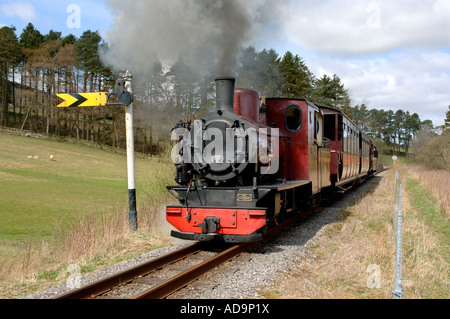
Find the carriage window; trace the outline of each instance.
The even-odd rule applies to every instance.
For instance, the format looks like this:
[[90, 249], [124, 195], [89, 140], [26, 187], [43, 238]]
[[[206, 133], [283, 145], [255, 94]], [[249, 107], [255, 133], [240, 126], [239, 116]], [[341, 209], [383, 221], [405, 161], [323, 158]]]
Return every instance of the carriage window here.
[[314, 129], [314, 138], [317, 139], [319, 131], [320, 131], [320, 124], [317, 118], [315, 116]]
[[300, 107], [296, 105], [292, 105], [287, 108], [285, 116], [286, 126], [287, 130], [290, 132], [294, 132], [299, 131], [302, 125], [302, 113]]
[[324, 118], [324, 137], [330, 140], [334, 141], [336, 138], [336, 116], [334, 115], [325, 115]]

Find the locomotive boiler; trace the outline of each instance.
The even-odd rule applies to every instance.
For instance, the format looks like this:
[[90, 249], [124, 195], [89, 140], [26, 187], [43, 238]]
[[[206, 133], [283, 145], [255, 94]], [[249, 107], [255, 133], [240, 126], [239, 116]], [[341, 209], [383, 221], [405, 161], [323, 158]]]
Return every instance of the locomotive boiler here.
[[369, 175], [377, 169], [377, 151], [371, 141], [347, 116], [337, 109], [317, 105], [302, 99], [270, 98], [260, 97], [259, 92], [249, 89], [235, 89], [235, 79], [231, 77], [218, 77], [216, 81], [216, 110], [195, 121], [180, 121], [172, 131], [172, 137], [177, 143], [172, 152], [172, 159], [175, 163], [177, 174], [175, 180], [178, 185], [166, 187], [179, 200], [179, 205], [166, 207], [166, 220], [176, 228], [170, 235], [177, 238], [201, 241], [217, 240], [237, 243], [261, 240], [265, 231], [281, 221], [310, 207], [316, 197], [326, 190], [340, 190], [350, 183]]

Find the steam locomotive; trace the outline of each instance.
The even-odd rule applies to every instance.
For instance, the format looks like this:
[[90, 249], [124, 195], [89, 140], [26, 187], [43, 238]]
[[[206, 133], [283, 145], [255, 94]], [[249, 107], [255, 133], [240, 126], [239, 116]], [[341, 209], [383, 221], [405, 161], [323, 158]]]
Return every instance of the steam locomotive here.
[[259, 92], [251, 89], [235, 89], [235, 79], [231, 77], [218, 77], [216, 81], [216, 110], [196, 121], [180, 121], [172, 131], [172, 139], [178, 142], [171, 151], [177, 172], [175, 180], [178, 185], [166, 187], [179, 200], [179, 205], [166, 207], [166, 220], [177, 229], [170, 234], [175, 238], [200, 241], [217, 240], [236, 243], [259, 241], [266, 230], [293, 215], [308, 209], [323, 193], [331, 191], [342, 191], [348, 185], [373, 174], [378, 168], [378, 152], [371, 140], [341, 111], [331, 107], [316, 105], [303, 99], [271, 98], [260, 97]]

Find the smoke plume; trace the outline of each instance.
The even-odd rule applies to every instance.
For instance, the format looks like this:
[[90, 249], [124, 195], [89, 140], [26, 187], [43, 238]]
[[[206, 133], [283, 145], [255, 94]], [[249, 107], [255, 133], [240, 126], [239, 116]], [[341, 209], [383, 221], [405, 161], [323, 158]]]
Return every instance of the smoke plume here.
[[173, 64], [181, 57], [188, 66], [200, 74], [232, 75], [236, 68], [237, 57], [241, 47], [247, 44], [254, 37], [256, 29], [261, 29], [263, 16], [268, 12], [267, 8], [269, 0], [137, 0], [133, 1], [113, 0], [108, 0], [108, 6], [111, 12], [115, 23], [105, 36], [110, 47], [100, 54], [104, 63], [116, 70], [129, 69], [135, 76], [148, 77], [152, 74], [153, 66], [155, 61], [160, 61], [166, 64]]

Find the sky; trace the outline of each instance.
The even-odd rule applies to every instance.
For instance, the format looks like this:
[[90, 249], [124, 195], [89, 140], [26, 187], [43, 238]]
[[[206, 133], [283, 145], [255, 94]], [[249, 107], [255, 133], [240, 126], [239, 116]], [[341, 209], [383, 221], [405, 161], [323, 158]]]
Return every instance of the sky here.
[[[254, 4], [270, 3], [270, 12], [259, 19], [258, 24], [265, 27], [245, 44], [255, 46], [258, 50], [274, 48], [280, 56], [289, 51], [302, 57], [315, 76], [337, 74], [350, 92], [353, 104], [365, 103], [369, 108], [397, 110], [401, 109], [418, 114], [422, 120], [429, 119], [436, 125], [442, 125], [450, 102], [450, 0], [321, 0], [247, 0]], [[97, 30], [108, 41], [108, 32], [114, 25], [117, 12], [110, 9], [107, 0], [92, 1], [82, 0], [0, 0], [0, 26], [16, 26], [18, 35], [30, 21], [44, 35], [50, 30], [61, 31], [64, 35], [73, 34], [78, 37], [86, 30]]]

